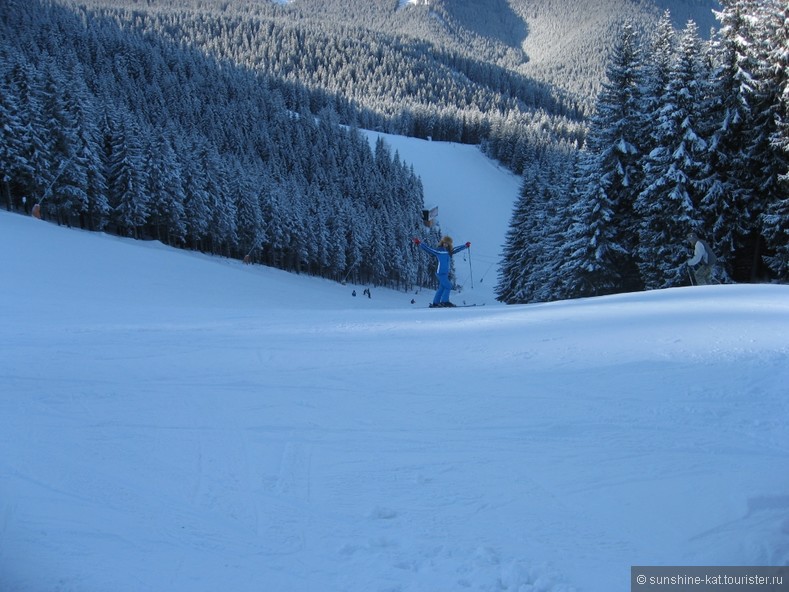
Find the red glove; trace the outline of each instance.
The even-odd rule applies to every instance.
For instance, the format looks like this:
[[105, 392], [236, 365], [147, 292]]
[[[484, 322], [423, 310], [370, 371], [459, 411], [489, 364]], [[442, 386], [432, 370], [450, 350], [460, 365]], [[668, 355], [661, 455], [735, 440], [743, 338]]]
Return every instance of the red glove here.
[[413, 238], [413, 243], [417, 245], [419, 245], [421, 242], [419, 238]]
[[471, 244], [470, 242], [466, 242], [465, 245], [468, 248], [470, 248]]

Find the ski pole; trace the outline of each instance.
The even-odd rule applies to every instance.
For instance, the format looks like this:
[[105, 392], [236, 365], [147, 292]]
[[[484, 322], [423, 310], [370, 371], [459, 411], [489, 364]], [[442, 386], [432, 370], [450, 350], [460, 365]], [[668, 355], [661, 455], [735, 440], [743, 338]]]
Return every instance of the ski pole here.
[[343, 285], [345, 285], [349, 276], [353, 270], [356, 266], [356, 262], [352, 265], [351, 265], [348, 271], [344, 277], [341, 283]]
[[251, 259], [252, 254], [262, 243], [262, 238], [258, 238], [248, 253], [244, 256], [242, 261], [246, 264], [251, 264], [252, 260]]
[[471, 260], [471, 254], [470, 247], [466, 250], [468, 250], [468, 257], [470, 272], [470, 281], [472, 288], [473, 290], [474, 288], [473, 275], [473, 272]]
[[76, 156], [74, 156], [64, 162], [62, 162], [55, 176], [51, 181], [49, 185], [45, 190], [42, 196], [39, 201], [39, 204], [44, 205], [44, 203], [48, 198], [51, 191], [55, 184], [71, 163], [75, 160]]
[[690, 267], [691, 266], [686, 265], [687, 270], [691, 285], [691, 286], [695, 286], [694, 280], [692, 274]]
[[480, 279], [480, 283], [483, 283], [484, 279], [488, 274], [491, 269], [496, 265], [496, 262], [492, 263], [490, 265], [483, 275]]

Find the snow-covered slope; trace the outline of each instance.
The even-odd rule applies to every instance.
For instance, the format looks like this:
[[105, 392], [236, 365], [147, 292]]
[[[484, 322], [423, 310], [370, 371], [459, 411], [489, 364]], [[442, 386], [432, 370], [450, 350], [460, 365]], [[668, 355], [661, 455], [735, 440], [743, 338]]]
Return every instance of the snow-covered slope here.
[[411, 164], [422, 181], [426, 207], [438, 207], [437, 223], [442, 233], [451, 235], [456, 245], [472, 242], [471, 252], [455, 257], [455, 274], [460, 293], [453, 295], [453, 302], [472, 304], [489, 304], [495, 302], [495, 290], [506, 233], [521, 185], [521, 178], [484, 156], [477, 147], [447, 142], [434, 142], [400, 136], [367, 132], [372, 146], [379, 136], [407, 163]]
[[[789, 560], [789, 364], [789, 288], [785, 286], [721, 286], [680, 289], [542, 305], [432, 310], [425, 308], [428, 297], [373, 288], [371, 299], [361, 297], [362, 286], [347, 286], [139, 242], [64, 228], [0, 211], [0, 428], [0, 588], [5, 592], [381, 591], [526, 590], [627, 591], [632, 564], [787, 564]], [[463, 219], [442, 203], [442, 215], [457, 237], [483, 243], [479, 219]]]

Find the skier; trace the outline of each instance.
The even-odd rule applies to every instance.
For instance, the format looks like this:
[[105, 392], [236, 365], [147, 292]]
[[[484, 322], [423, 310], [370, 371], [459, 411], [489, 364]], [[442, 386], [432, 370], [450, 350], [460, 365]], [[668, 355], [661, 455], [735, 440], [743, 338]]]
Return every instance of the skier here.
[[448, 236], [444, 236], [439, 242], [436, 248], [431, 248], [422, 243], [419, 238], [414, 238], [413, 242], [423, 250], [435, 256], [438, 264], [436, 274], [438, 280], [439, 286], [436, 292], [432, 303], [429, 307], [451, 307], [456, 306], [449, 301], [452, 286], [449, 278], [449, 274], [451, 266], [451, 256], [461, 251], [470, 247], [471, 242], [466, 242], [464, 245], [454, 248], [452, 239]]
[[691, 232], [687, 237], [694, 249], [694, 256], [686, 261], [695, 285], [710, 285], [714, 266], [717, 260], [709, 245], [703, 240], [699, 238], [695, 232]]

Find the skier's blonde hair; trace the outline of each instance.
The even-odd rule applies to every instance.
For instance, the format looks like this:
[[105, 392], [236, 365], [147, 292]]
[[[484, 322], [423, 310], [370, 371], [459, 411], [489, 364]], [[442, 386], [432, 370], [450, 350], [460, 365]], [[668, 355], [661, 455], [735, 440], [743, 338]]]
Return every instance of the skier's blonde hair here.
[[451, 254], [453, 250], [453, 241], [451, 237], [449, 236], [444, 236], [439, 242], [439, 246], [442, 246]]

